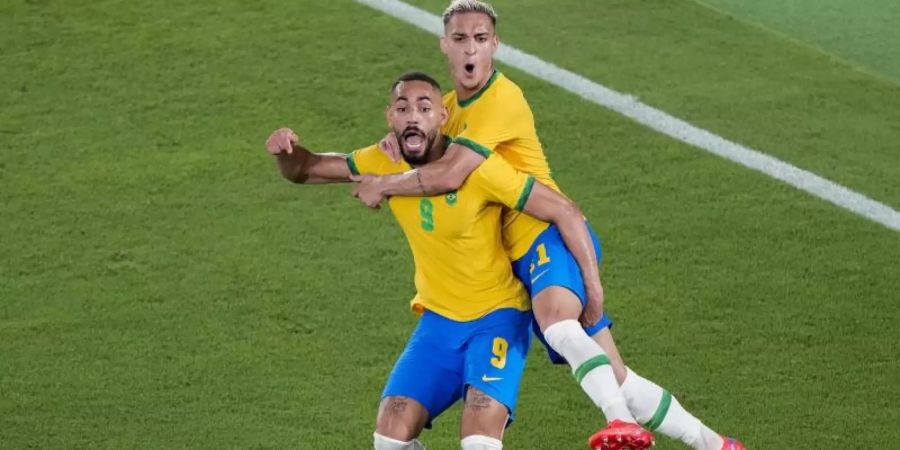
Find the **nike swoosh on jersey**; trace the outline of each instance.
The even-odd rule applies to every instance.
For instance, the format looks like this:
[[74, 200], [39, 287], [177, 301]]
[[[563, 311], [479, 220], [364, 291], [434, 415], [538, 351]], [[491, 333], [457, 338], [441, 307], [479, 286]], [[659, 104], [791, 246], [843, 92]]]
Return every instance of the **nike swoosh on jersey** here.
[[535, 276], [531, 278], [531, 284], [535, 283], [538, 279], [550, 271], [549, 267], [548, 269], [546, 269]]
[[499, 381], [503, 379], [502, 377], [488, 377], [485, 373], [482, 377], [482, 381], [484, 382]]

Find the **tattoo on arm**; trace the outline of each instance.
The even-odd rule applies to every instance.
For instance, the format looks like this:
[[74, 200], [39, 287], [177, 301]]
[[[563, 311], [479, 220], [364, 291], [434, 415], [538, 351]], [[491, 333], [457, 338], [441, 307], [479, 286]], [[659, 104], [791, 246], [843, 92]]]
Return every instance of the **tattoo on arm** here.
[[421, 172], [417, 169], [415, 169], [418, 185], [421, 191], [423, 196], [427, 196], [427, 193], [421, 179]]

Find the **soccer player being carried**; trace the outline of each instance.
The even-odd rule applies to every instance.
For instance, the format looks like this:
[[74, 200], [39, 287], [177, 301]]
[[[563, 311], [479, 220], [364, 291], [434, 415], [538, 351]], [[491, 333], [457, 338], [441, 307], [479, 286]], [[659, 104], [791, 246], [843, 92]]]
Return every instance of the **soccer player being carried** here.
[[[741, 442], [719, 435], [685, 410], [669, 392], [626, 367], [618, 352], [610, 331], [611, 320], [602, 312], [603, 292], [599, 278], [593, 246], [566, 246], [560, 238], [560, 230], [510, 208], [504, 212], [503, 237], [516, 274], [529, 291], [537, 324], [554, 362], [568, 362], [580, 386], [605, 415], [610, 424], [589, 439], [590, 447], [602, 449], [617, 448], [619, 442], [633, 449], [640, 449], [648, 439], [638, 421], [648, 428], [680, 440], [696, 450], [743, 450]], [[442, 99], [450, 117], [441, 132], [454, 138], [443, 157], [433, 163], [401, 174], [363, 178], [357, 189], [358, 197], [369, 206], [376, 206], [387, 196], [434, 195], [458, 189], [485, 161], [500, 155], [517, 170], [532, 175], [544, 185], [558, 191], [536, 133], [532, 112], [520, 88], [493, 67], [493, 56], [500, 43], [495, 32], [496, 14], [490, 5], [476, 0], [455, 0], [443, 13], [444, 33], [440, 40], [440, 48], [447, 58], [455, 89]], [[390, 135], [382, 143], [383, 149], [396, 161], [398, 152], [397, 140]]]
[[[502, 207], [526, 213], [553, 223], [572, 245], [592, 246], [592, 239], [579, 212], [565, 197], [513, 168], [499, 155], [488, 157], [458, 189], [445, 195], [392, 197], [388, 204], [405, 234], [414, 257], [416, 294], [411, 303], [412, 309], [422, 315], [392, 371], [383, 392], [373, 437], [375, 450], [409, 450], [424, 449], [418, 438], [424, 427], [462, 397], [465, 403], [461, 419], [461, 446], [463, 450], [501, 450], [503, 431], [513, 417], [519, 386], [531, 337], [532, 316], [528, 294], [513, 273], [501, 236]], [[438, 83], [423, 73], [408, 73], [394, 83], [386, 116], [401, 149], [402, 160], [392, 162], [375, 144], [348, 154], [312, 153], [297, 144], [297, 136], [287, 129], [276, 130], [267, 140], [267, 151], [275, 156], [283, 177], [298, 183], [349, 182], [354, 175], [404, 173], [415, 168], [427, 166], [442, 157], [450, 140], [439, 133], [447, 118]]]

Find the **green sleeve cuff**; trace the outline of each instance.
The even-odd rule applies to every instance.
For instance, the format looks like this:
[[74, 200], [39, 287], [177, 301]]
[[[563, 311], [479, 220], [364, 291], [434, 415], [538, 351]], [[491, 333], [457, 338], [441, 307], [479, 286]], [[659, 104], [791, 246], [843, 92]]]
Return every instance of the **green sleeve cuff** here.
[[491, 153], [491, 150], [480, 144], [472, 140], [462, 137], [457, 137], [452, 140], [453, 143], [462, 145], [468, 148], [486, 158], [490, 157]]
[[523, 190], [521, 193], [517, 203], [516, 204], [515, 209], [521, 212], [524, 208], [531, 193], [535, 182], [535, 178], [531, 176], [528, 176]]
[[346, 155], [346, 160], [349, 170], [350, 171], [352, 175], [360, 175], [360, 173], [355, 162], [355, 161], [354, 157], [356, 152], [352, 152], [352, 153]]

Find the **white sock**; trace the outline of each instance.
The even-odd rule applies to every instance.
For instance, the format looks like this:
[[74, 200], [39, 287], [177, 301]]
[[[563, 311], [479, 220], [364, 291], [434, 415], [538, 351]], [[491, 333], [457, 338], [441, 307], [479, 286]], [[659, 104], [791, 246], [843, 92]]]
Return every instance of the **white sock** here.
[[602, 410], [608, 421], [619, 420], [627, 422], [636, 422], [628, 408], [625, 398], [617, 382], [608, 358], [600, 345], [591, 339], [585, 332], [577, 320], [563, 320], [548, 327], [543, 333], [546, 340], [554, 350], [561, 354], [571, 366], [577, 381], [596, 406]]
[[461, 446], [462, 450], [502, 450], [502, 442], [498, 439], [481, 435], [471, 435], [461, 440]]
[[376, 431], [373, 435], [374, 446], [375, 450], [425, 450], [425, 447], [416, 439], [406, 442], [393, 439], [379, 434]]
[[627, 400], [628, 406], [636, 419], [651, 431], [657, 431], [665, 435], [679, 440], [696, 450], [721, 450], [724, 443], [722, 437], [685, 410], [680, 404], [670, 393], [654, 383], [640, 376], [629, 368], [622, 389]]

